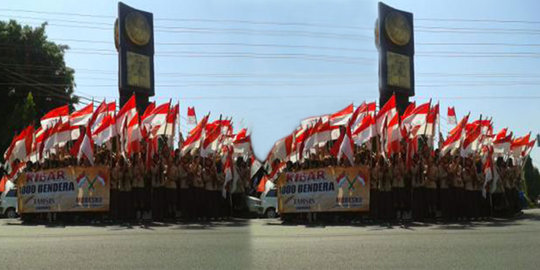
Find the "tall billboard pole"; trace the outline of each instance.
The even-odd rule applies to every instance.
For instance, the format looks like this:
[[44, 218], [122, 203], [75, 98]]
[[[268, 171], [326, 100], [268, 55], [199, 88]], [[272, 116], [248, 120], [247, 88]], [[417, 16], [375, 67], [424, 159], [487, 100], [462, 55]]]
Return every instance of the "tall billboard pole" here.
[[378, 10], [379, 16], [376, 23], [375, 30], [375, 41], [379, 54], [379, 88], [380, 96], [379, 101], [382, 107], [394, 93], [396, 96], [396, 105], [400, 115], [404, 112], [409, 103], [409, 97], [415, 96], [414, 77], [414, 42], [413, 19], [413, 14], [408, 12], [395, 9], [379, 1]]

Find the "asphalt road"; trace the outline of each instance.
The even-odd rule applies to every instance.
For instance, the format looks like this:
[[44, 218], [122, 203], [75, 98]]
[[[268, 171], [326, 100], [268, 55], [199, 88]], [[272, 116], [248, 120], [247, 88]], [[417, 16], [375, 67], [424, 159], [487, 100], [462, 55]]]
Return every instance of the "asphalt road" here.
[[406, 228], [371, 225], [327, 226], [284, 225], [277, 220], [241, 220], [208, 224], [152, 224], [146, 227], [69, 225], [65, 226], [22, 225], [16, 220], [0, 220], [0, 269], [7, 269], [536, 269], [540, 268], [540, 210], [528, 210], [520, 219], [450, 224], [415, 224]]

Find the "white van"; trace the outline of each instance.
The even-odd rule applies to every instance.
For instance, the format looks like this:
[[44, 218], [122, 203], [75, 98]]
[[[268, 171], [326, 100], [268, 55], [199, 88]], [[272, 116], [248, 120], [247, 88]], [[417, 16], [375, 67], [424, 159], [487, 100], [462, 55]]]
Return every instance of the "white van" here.
[[1, 194], [0, 199], [0, 215], [4, 217], [11, 218], [16, 218], [17, 216], [18, 209], [17, 202], [17, 189], [11, 189]]
[[275, 218], [278, 216], [277, 207], [277, 191], [275, 188], [271, 188], [261, 194], [260, 198], [261, 200], [262, 212], [264, 217], [269, 218]]

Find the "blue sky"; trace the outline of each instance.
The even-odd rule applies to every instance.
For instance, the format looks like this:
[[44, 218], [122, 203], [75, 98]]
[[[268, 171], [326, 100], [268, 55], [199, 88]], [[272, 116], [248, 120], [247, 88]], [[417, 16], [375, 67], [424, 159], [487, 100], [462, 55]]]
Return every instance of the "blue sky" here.
[[[333, 112], [349, 104], [378, 99], [377, 54], [373, 39], [374, 22], [377, 16], [377, 1], [216, 1], [185, 0], [181, 1], [124, 1], [128, 5], [154, 13], [156, 52], [155, 61], [156, 83], [156, 101], [180, 100], [181, 114], [185, 116], [187, 106], [195, 106], [199, 117], [210, 110], [215, 118], [221, 114], [232, 116], [238, 127], [249, 127], [257, 157], [264, 158], [275, 141], [291, 132], [304, 117]], [[536, 70], [540, 62], [540, 24], [537, 13], [540, 8], [539, 1], [385, 1], [389, 5], [414, 13], [416, 53], [416, 96], [412, 99], [422, 103], [431, 98], [440, 101], [445, 115], [447, 106], [455, 106], [459, 118], [469, 112], [475, 117], [493, 117], [496, 130], [506, 126], [520, 136], [529, 132], [538, 133], [540, 71]], [[66, 56], [67, 65], [76, 69], [76, 93], [101, 100], [117, 98], [117, 61], [113, 40], [113, 24], [118, 2], [106, 0], [82, 1], [8, 1], [0, 9], [0, 19], [13, 18], [33, 26], [48, 20], [47, 34], [51, 40], [71, 46]], [[495, 53], [497, 57], [461, 57], [465, 54], [479, 55], [487, 52]], [[540, 153], [533, 150], [533, 157], [538, 165]], [[441, 129], [445, 132], [449, 129], [443, 118]], [[79, 13], [85, 16], [74, 16], [59, 13]], [[481, 21], [464, 21], [455, 19], [472, 19]], [[187, 129], [183, 120], [182, 130]]]

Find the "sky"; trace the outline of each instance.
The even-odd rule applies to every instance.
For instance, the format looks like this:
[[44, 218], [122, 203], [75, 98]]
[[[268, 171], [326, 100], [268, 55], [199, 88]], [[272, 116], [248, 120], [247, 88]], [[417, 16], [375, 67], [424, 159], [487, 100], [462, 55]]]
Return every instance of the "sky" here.
[[[255, 154], [263, 160], [275, 141], [289, 134], [303, 118], [334, 112], [352, 103], [378, 100], [378, 55], [374, 42], [374, 27], [377, 16], [377, 1], [263, 0], [219, 1], [184, 0], [180, 1], [124, 1], [128, 6], [154, 13], [155, 41], [155, 73], [156, 95], [150, 100], [180, 102], [182, 132], [191, 127], [185, 123], [187, 106], [195, 106], [199, 118], [210, 111], [214, 119], [221, 114], [232, 117], [237, 127], [251, 130]], [[437, 0], [415, 1], [396, 1], [384, 3], [414, 14], [416, 96], [410, 100], [422, 103], [432, 99], [439, 102], [445, 117], [447, 106], [455, 106], [458, 118], [470, 112], [472, 117], [492, 117], [496, 130], [506, 127], [521, 137], [531, 131], [534, 137], [540, 130], [538, 119], [540, 115], [540, 73], [537, 69], [540, 63], [540, 21], [537, 16], [540, 5], [539, 1], [443, 1]], [[118, 2], [109, 0], [77, 1], [36, 1], [21, 0], [5, 2], [0, 8], [0, 20], [15, 19], [22, 23], [36, 26], [47, 20], [47, 34], [50, 40], [70, 47], [65, 56], [67, 65], [75, 69], [76, 94], [100, 101], [105, 98], [109, 100], [118, 99], [117, 74], [118, 60], [114, 45], [113, 28]], [[540, 151], [534, 149], [532, 155], [536, 165], [540, 164]], [[450, 127], [442, 117], [441, 130], [445, 134]]]

